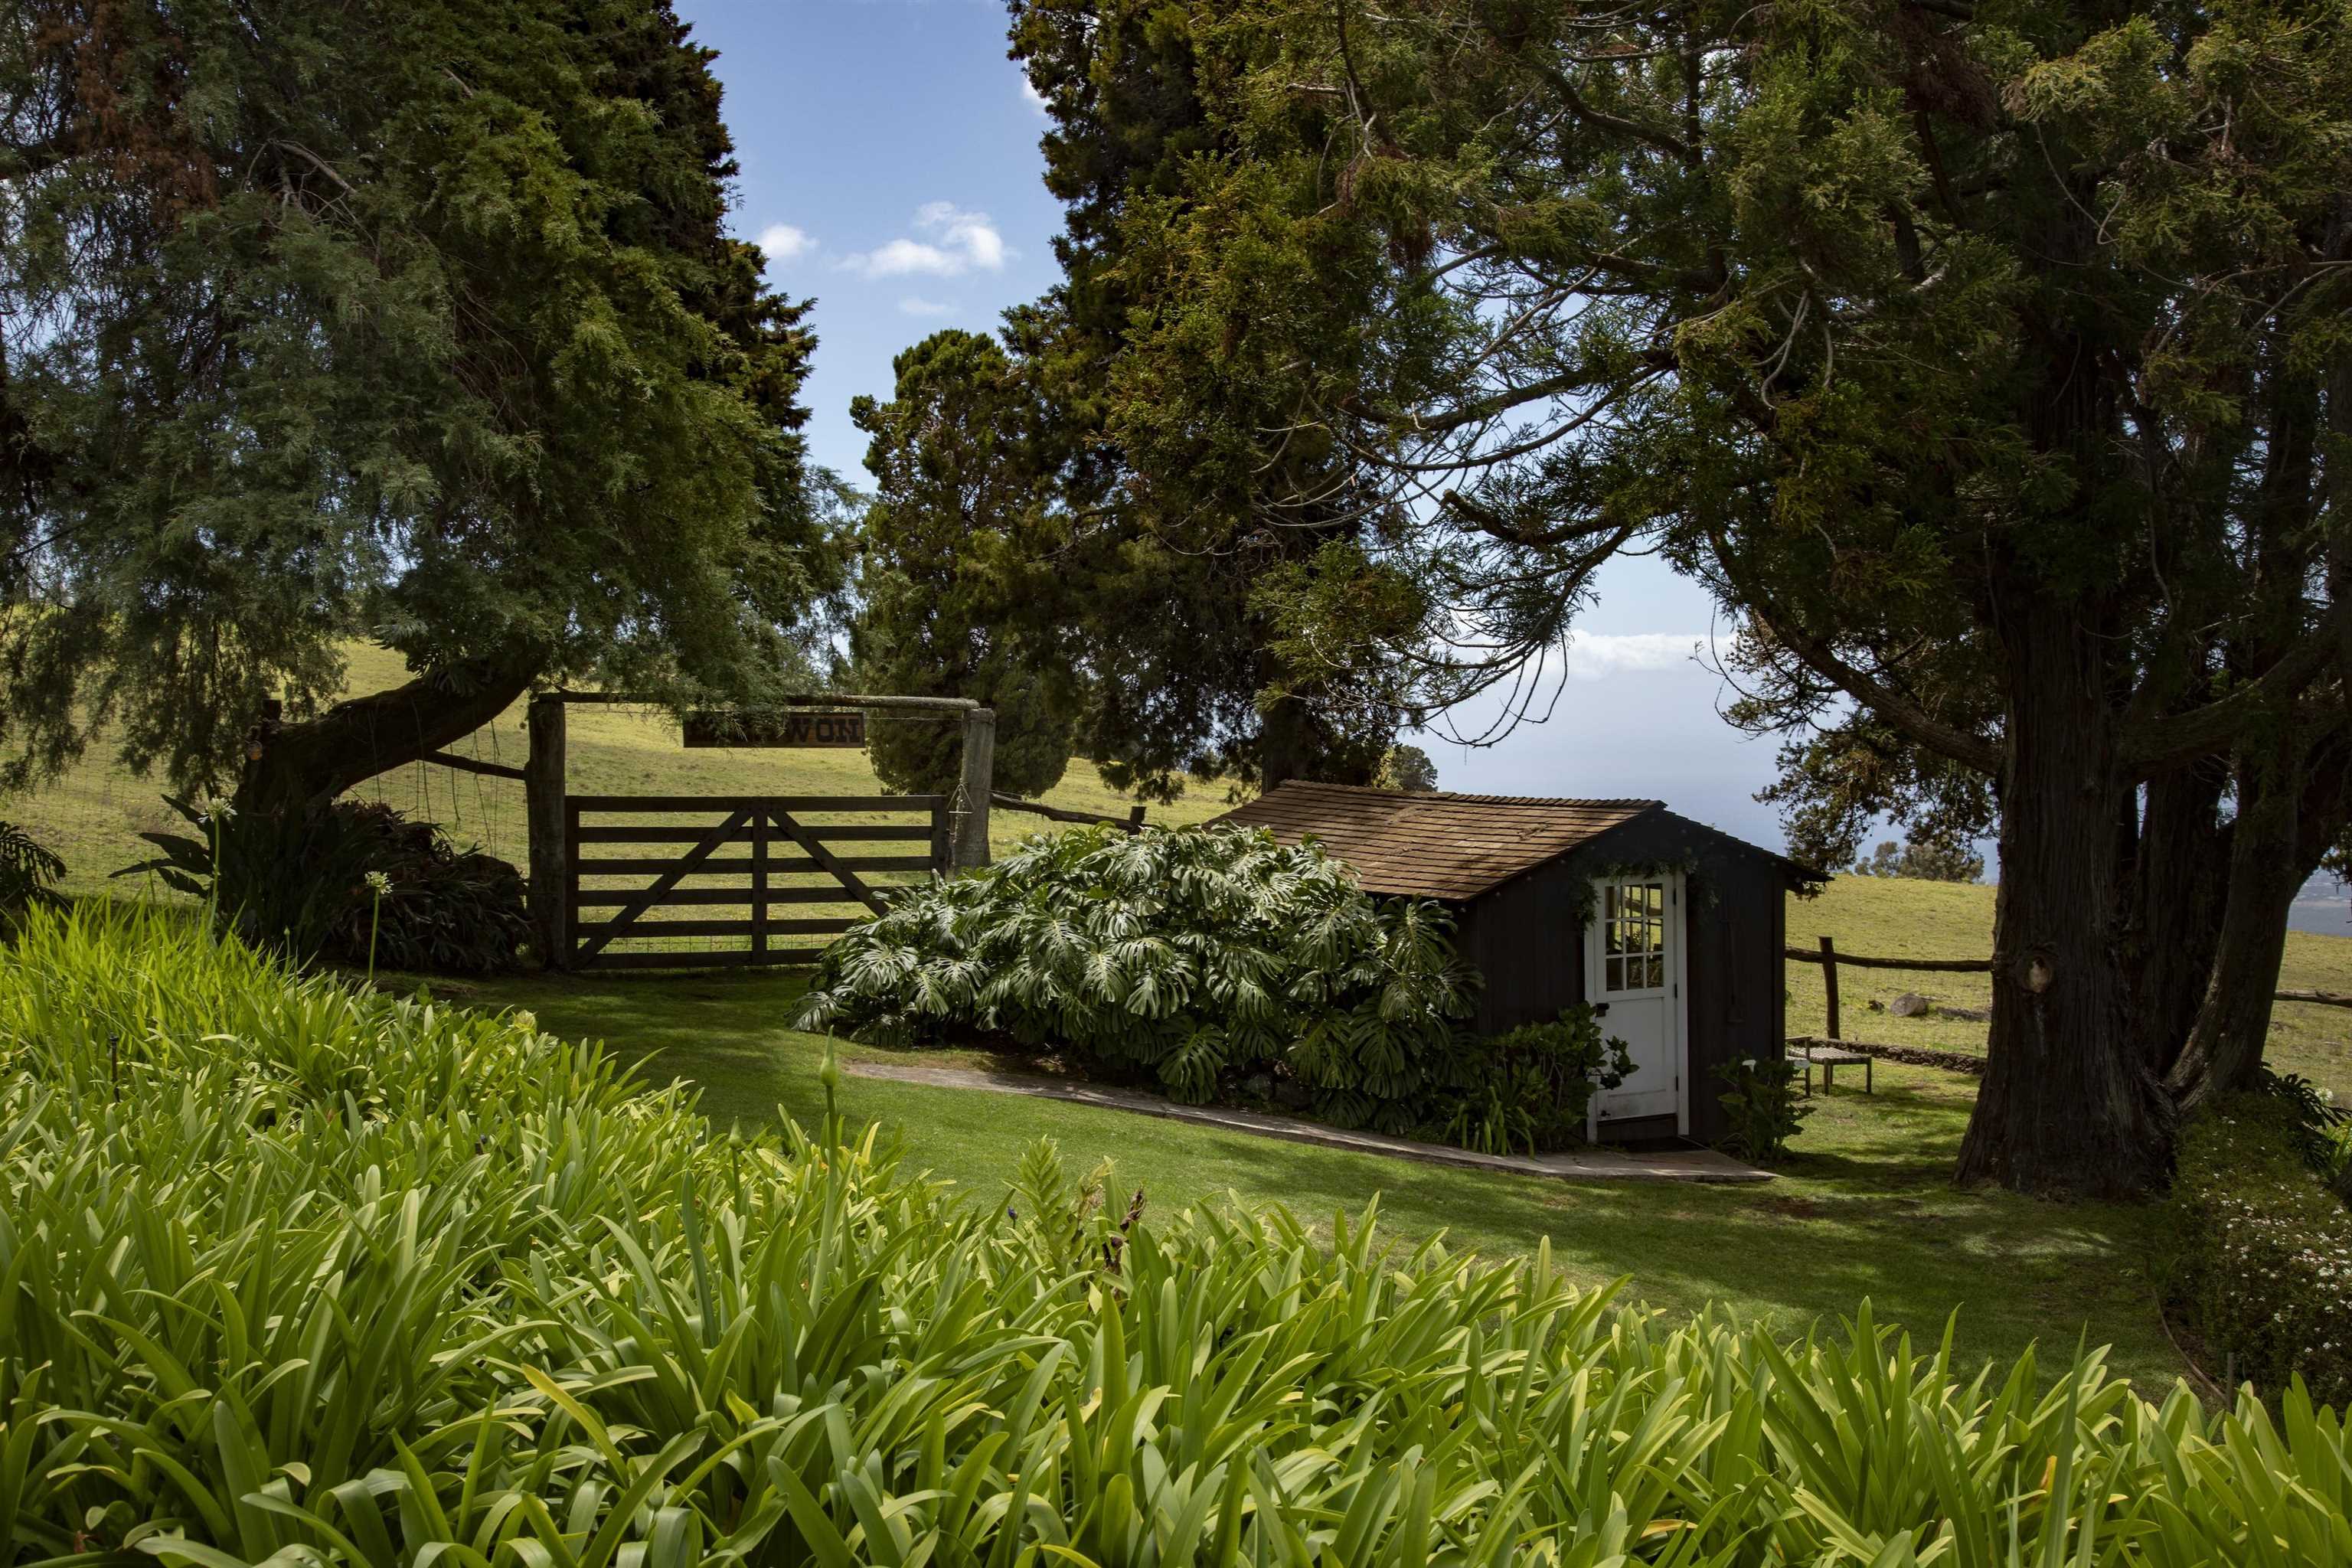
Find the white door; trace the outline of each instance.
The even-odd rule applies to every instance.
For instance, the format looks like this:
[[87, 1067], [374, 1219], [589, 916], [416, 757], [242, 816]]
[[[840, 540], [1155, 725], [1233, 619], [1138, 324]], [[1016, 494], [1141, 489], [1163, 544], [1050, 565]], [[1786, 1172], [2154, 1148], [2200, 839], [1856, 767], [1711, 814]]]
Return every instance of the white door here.
[[1594, 1131], [1612, 1121], [1673, 1114], [1678, 1132], [1688, 1133], [1683, 960], [1683, 878], [1679, 874], [1602, 879], [1594, 883], [1593, 918], [1586, 924], [1586, 999], [1600, 1010], [1602, 1035], [1623, 1040], [1633, 1063], [1633, 1071], [1618, 1088], [1595, 1093], [1589, 1116]]

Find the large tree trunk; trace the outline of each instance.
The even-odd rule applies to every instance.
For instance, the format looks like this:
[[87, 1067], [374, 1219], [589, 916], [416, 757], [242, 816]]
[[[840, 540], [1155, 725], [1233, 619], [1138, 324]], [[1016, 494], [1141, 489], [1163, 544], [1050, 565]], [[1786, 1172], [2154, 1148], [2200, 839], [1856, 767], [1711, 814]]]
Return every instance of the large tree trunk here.
[[535, 656], [520, 653], [476, 659], [412, 679], [401, 686], [338, 704], [311, 720], [279, 725], [266, 724], [257, 730], [236, 795], [238, 810], [279, 816], [329, 801], [364, 780], [440, 750], [491, 721], [527, 690], [541, 664]]
[[2231, 830], [2220, 811], [2230, 782], [2230, 768], [2223, 759], [2209, 759], [2160, 775], [2148, 784], [2128, 876], [2132, 910], [2126, 931], [2132, 1012], [2155, 1072], [2167, 1073], [2184, 1047], [2202, 1005], [2221, 937], [2230, 871]]
[[2248, 1086], [2261, 1065], [2284, 949], [2287, 917], [2295, 892], [2308, 875], [2296, 856], [2296, 819], [2301, 790], [2299, 744], [2291, 740], [2265, 748], [2271, 754], [2241, 763], [2228, 896], [2221, 940], [2198, 1017], [2168, 1081], [2182, 1110], [2192, 1110], [2215, 1095]]
[[1962, 1147], [1956, 1180], [1997, 1182], [2020, 1192], [2063, 1196], [2129, 1197], [2163, 1182], [2168, 1167], [2169, 1109], [2147, 1054], [2131, 1031], [2117, 925], [2118, 816], [2128, 792], [2117, 774], [2105, 643], [2078, 622], [2076, 606], [2020, 594], [2002, 629], [2011, 689], [1994, 942], [1993, 1002], [1987, 1070]]
[[2166, 1081], [2182, 1110], [2194, 1110], [2216, 1096], [2252, 1087], [2263, 1066], [2292, 902], [2344, 826], [2347, 757], [2339, 732], [2315, 737], [2289, 730], [2275, 735], [2263, 755], [2243, 758], [2238, 771], [2238, 811], [2221, 940], [2194, 1026]]
[[[2342, 788], [2336, 721], [2314, 722], [2292, 702], [2250, 728], [2234, 754], [2237, 808], [2221, 941], [2195, 1026], [2167, 1082], [2182, 1110], [2192, 1110], [2216, 1096], [2252, 1086], [2262, 1068], [2291, 904], [2335, 835]], [[2320, 388], [2281, 366], [2273, 372], [2267, 389], [2271, 407], [2257, 515], [2248, 541], [2261, 567], [2259, 616], [2241, 656], [2247, 675], [2266, 668], [2305, 634], [2302, 613], [2305, 585], [2315, 562], [2310, 533], [2315, 509]]]
[[1286, 780], [1308, 776], [1311, 744], [1310, 718], [1306, 703], [1296, 696], [1286, 694], [1262, 710], [1256, 756], [1261, 791], [1270, 791]]

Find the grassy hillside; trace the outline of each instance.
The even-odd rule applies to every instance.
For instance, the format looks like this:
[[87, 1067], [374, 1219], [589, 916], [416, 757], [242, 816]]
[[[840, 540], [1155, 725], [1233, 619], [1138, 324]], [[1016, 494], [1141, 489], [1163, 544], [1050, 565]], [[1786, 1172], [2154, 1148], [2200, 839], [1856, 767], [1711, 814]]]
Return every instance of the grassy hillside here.
[[[569, 782], [574, 794], [874, 794], [881, 788], [863, 752], [824, 750], [684, 750], [667, 715], [633, 710], [574, 707], [568, 722]], [[141, 830], [181, 825], [160, 799], [161, 781], [136, 779], [114, 759], [112, 742], [101, 738], [80, 765], [40, 794], [0, 805], [0, 816], [21, 822], [62, 856], [68, 865], [68, 889], [76, 892], [121, 891], [124, 883], [107, 884], [108, 873], [145, 857]], [[377, 777], [354, 793], [446, 825], [455, 837], [520, 865], [527, 858], [521, 784], [421, 763]], [[460, 753], [519, 767], [529, 751], [522, 702], [455, 748]], [[1133, 801], [1106, 786], [1093, 765], [1079, 761], [1045, 800], [1053, 805], [1124, 816]], [[352, 648], [347, 692], [360, 694], [386, 688], [405, 678], [400, 658], [373, 646]], [[1223, 785], [1197, 785], [1173, 807], [1151, 806], [1150, 822], [1199, 822], [1228, 808]], [[992, 839], [1001, 849], [1047, 825], [1042, 817], [1000, 811], [992, 818]]]
[[[1883, 957], [1971, 958], [1990, 955], [1995, 889], [1990, 886], [1841, 876], [1817, 898], [1789, 900], [1786, 928], [1790, 945], [1811, 948], [1826, 934], [1841, 952]], [[1863, 971], [1845, 965], [1840, 972], [1843, 1032], [1852, 1039], [1981, 1053], [1986, 1046], [1984, 1024], [1937, 1016], [1905, 1018], [1881, 1009], [1908, 990], [1951, 1006], [1981, 1009], [1990, 1003], [1990, 976], [1983, 974]], [[2352, 1009], [2281, 1002], [2274, 1009], [2270, 1059], [2276, 1070], [2300, 1072], [2352, 1098]], [[2281, 975], [2281, 987], [2352, 994], [2352, 938], [2290, 931]], [[1788, 1024], [1790, 1033], [1822, 1033], [1827, 1025], [1822, 971], [1815, 964], [1788, 964]]]

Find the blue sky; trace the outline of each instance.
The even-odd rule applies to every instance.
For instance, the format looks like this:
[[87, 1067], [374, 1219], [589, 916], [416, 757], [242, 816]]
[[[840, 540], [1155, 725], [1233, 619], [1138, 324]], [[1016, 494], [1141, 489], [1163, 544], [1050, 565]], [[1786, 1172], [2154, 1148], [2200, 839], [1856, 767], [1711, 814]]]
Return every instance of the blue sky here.
[[[1041, 294], [1056, 278], [1050, 245], [1061, 211], [1043, 187], [1037, 140], [1046, 123], [1006, 52], [1002, 0], [679, 0], [700, 41], [714, 47], [742, 171], [735, 227], [767, 245], [774, 286], [814, 300], [820, 346], [807, 391], [815, 458], [862, 485], [864, 440], [846, 416], [853, 395], [890, 394], [892, 355], [942, 325], [990, 331], [1003, 309]], [[1691, 656], [1718, 630], [1708, 597], [1653, 562], [1616, 563], [1600, 578], [1601, 598], [1561, 661], [1569, 677], [1549, 723], [1523, 725], [1495, 746], [1470, 751], [1423, 736], [1445, 787], [1496, 793], [1662, 798], [1679, 812], [1776, 847], [1783, 841], [1774, 813], [1751, 798], [1772, 776], [1773, 742], [1747, 740], [1719, 721], [1722, 682]], [[2346, 930], [2341, 899], [2305, 905], [2296, 923]], [[1465, 713], [1460, 728], [1475, 733], [1489, 715]]]

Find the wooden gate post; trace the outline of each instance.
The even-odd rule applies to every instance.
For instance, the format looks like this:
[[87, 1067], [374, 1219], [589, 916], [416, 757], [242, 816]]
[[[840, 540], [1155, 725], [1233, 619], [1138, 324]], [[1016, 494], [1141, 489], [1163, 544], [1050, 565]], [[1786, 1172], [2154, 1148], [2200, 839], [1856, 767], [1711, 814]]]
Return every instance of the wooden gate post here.
[[930, 810], [929, 871], [934, 875], [943, 877], [952, 875], [955, 868], [955, 818], [952, 796], [938, 796]]
[[993, 710], [982, 707], [967, 710], [963, 720], [961, 779], [958, 787], [958, 814], [954, 861], [957, 870], [988, 866], [995, 721]]
[[570, 942], [569, 868], [566, 862], [566, 704], [557, 697], [542, 693], [532, 698], [528, 710], [529, 752], [524, 771], [530, 890], [534, 944], [541, 950], [543, 968], [565, 968]]
[[1819, 942], [1825, 989], [1828, 1037], [1833, 1042], [1843, 1039], [1840, 1014], [1838, 960], [1831, 936], [1822, 935]]

